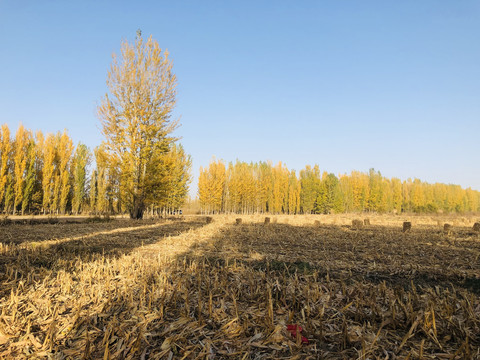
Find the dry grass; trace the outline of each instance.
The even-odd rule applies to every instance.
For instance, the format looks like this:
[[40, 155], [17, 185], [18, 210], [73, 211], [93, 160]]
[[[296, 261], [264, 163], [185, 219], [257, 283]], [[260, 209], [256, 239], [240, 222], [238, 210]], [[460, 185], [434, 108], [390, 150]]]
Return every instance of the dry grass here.
[[[355, 215], [333, 216], [278, 216], [266, 227], [263, 216], [244, 216], [239, 224], [233, 216], [218, 216], [209, 224], [201, 217], [160, 223], [119, 221], [95, 224], [11, 225], [2, 228], [0, 254], [0, 358], [99, 359], [366, 359], [480, 359], [480, 237], [472, 228], [475, 218], [459, 218], [447, 235], [436, 223], [455, 223], [451, 217], [370, 217], [371, 226], [357, 229], [350, 227]], [[302, 342], [301, 336], [292, 337], [286, 328], [286, 324], [299, 324], [309, 344]], [[413, 226], [409, 233], [402, 233], [402, 222], [409, 220]]]

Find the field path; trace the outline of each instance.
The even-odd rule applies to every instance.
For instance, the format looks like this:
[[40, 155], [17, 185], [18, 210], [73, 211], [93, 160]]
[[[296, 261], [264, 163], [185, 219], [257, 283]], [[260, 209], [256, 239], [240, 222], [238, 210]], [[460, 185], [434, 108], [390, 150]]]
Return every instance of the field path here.
[[54, 245], [71, 242], [71, 241], [84, 240], [104, 235], [108, 235], [119, 234], [124, 233], [135, 232], [163, 227], [167, 225], [171, 225], [173, 222], [164, 222], [160, 223], [130, 227], [123, 227], [119, 228], [100, 231], [95, 232], [86, 234], [58, 239], [44, 240], [43, 241], [29, 242], [27, 246], [41, 246], [45, 248]]
[[178, 256], [189, 252], [193, 252], [202, 245], [205, 246], [208, 241], [214, 239], [215, 237], [227, 223], [223, 221], [217, 221], [199, 228], [193, 229], [183, 232], [179, 235], [175, 236], [169, 236], [165, 237], [164, 241], [157, 242], [152, 244], [140, 247], [135, 250], [133, 254], [138, 254], [147, 257], [155, 257], [159, 256], [165, 258]]

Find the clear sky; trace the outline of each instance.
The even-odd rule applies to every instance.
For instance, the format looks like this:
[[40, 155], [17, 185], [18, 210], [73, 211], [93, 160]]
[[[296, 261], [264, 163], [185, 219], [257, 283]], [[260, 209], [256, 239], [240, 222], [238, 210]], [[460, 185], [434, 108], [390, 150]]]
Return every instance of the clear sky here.
[[135, 1], [0, 1], [0, 123], [7, 123], [14, 131], [20, 122], [29, 128], [51, 133], [66, 128], [76, 143], [80, 141], [92, 148], [102, 142], [95, 107], [107, 90], [105, 82], [113, 51], [118, 53], [122, 39], [133, 41], [139, 27], [144, 36], [151, 35], [171, 53], [178, 82], [177, 116], [181, 116], [181, 127], [177, 132], [187, 152], [192, 155], [194, 175], [214, 157], [230, 161], [284, 161], [289, 168], [299, 170], [307, 164], [319, 164], [321, 169], [336, 174], [374, 168], [386, 176], [404, 179], [417, 177], [428, 182], [454, 183], [480, 190], [480, 2], [476, 0], [452, 1], [431, 0], [391, 1]]

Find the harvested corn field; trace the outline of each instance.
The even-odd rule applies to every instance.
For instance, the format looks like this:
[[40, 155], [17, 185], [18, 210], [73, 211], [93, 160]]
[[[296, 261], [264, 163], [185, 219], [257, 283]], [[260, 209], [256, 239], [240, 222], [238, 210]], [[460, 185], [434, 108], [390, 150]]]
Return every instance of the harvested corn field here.
[[[179, 221], [114, 221], [106, 223], [71, 224], [8, 225], [1, 228], [0, 269], [1, 290], [0, 311], [0, 358], [99, 359], [443, 359], [480, 359], [480, 236], [473, 228], [475, 218], [369, 217], [369, 224], [359, 227], [351, 226], [356, 217], [346, 216], [296, 216], [272, 217], [270, 222], [259, 216], [230, 217], [214, 216], [208, 224], [204, 217], [192, 217]], [[408, 219], [412, 224], [410, 231], [403, 233], [402, 225]], [[453, 223], [449, 233], [444, 232], [443, 223]]]

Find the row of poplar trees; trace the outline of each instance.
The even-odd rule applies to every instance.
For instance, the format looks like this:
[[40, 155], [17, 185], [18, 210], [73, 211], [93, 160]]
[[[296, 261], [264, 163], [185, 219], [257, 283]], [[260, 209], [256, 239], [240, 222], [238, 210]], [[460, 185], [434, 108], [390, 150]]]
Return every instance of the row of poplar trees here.
[[[0, 135], [0, 210], [7, 214], [32, 213], [64, 214], [68, 212], [129, 213], [131, 218], [142, 218], [145, 210], [170, 212], [181, 207], [186, 199], [190, 177], [191, 160], [172, 133], [180, 123], [171, 117], [176, 101], [177, 79], [172, 70], [173, 65], [167, 50], [163, 51], [152, 37], [144, 40], [139, 29], [134, 43], [122, 42], [120, 56], [114, 54], [106, 82], [108, 90], [97, 109], [104, 141], [91, 153], [85, 145], [80, 144], [75, 147], [66, 132], [44, 136], [41, 132], [34, 134], [21, 125], [13, 138], [6, 124], [2, 128]], [[89, 172], [91, 161], [95, 160], [95, 168]]]
[[[74, 145], [67, 132], [45, 135], [40, 131], [34, 133], [20, 125], [15, 134], [11, 134], [9, 127], [5, 124], [0, 127], [0, 211], [5, 214], [40, 214], [91, 213], [102, 214], [123, 213], [128, 211], [120, 185], [120, 179], [116, 164], [109, 162], [113, 159], [108, 156], [104, 145], [96, 147], [93, 152], [84, 144]], [[151, 199], [147, 204], [155, 210], [166, 211], [177, 209], [182, 206], [187, 195], [190, 176], [191, 158], [185, 152], [182, 146], [172, 143], [162, 157], [163, 173], [158, 174], [162, 181], [156, 190], [164, 194]]]
[[213, 160], [208, 167], [200, 169], [198, 193], [202, 211], [206, 213], [214, 213], [225, 212], [230, 213], [323, 214], [349, 212], [391, 212], [395, 213], [406, 212], [426, 213], [441, 212], [480, 212], [480, 192], [470, 189], [462, 189], [459, 185], [433, 184], [426, 183], [417, 179], [402, 181], [396, 178], [388, 179], [373, 169], [366, 173], [354, 171], [347, 175], [337, 176], [331, 173], [321, 172], [318, 166], [307, 166], [298, 173], [289, 169], [281, 163], [274, 166], [269, 162], [249, 163], [238, 161], [227, 165], [222, 161]]

